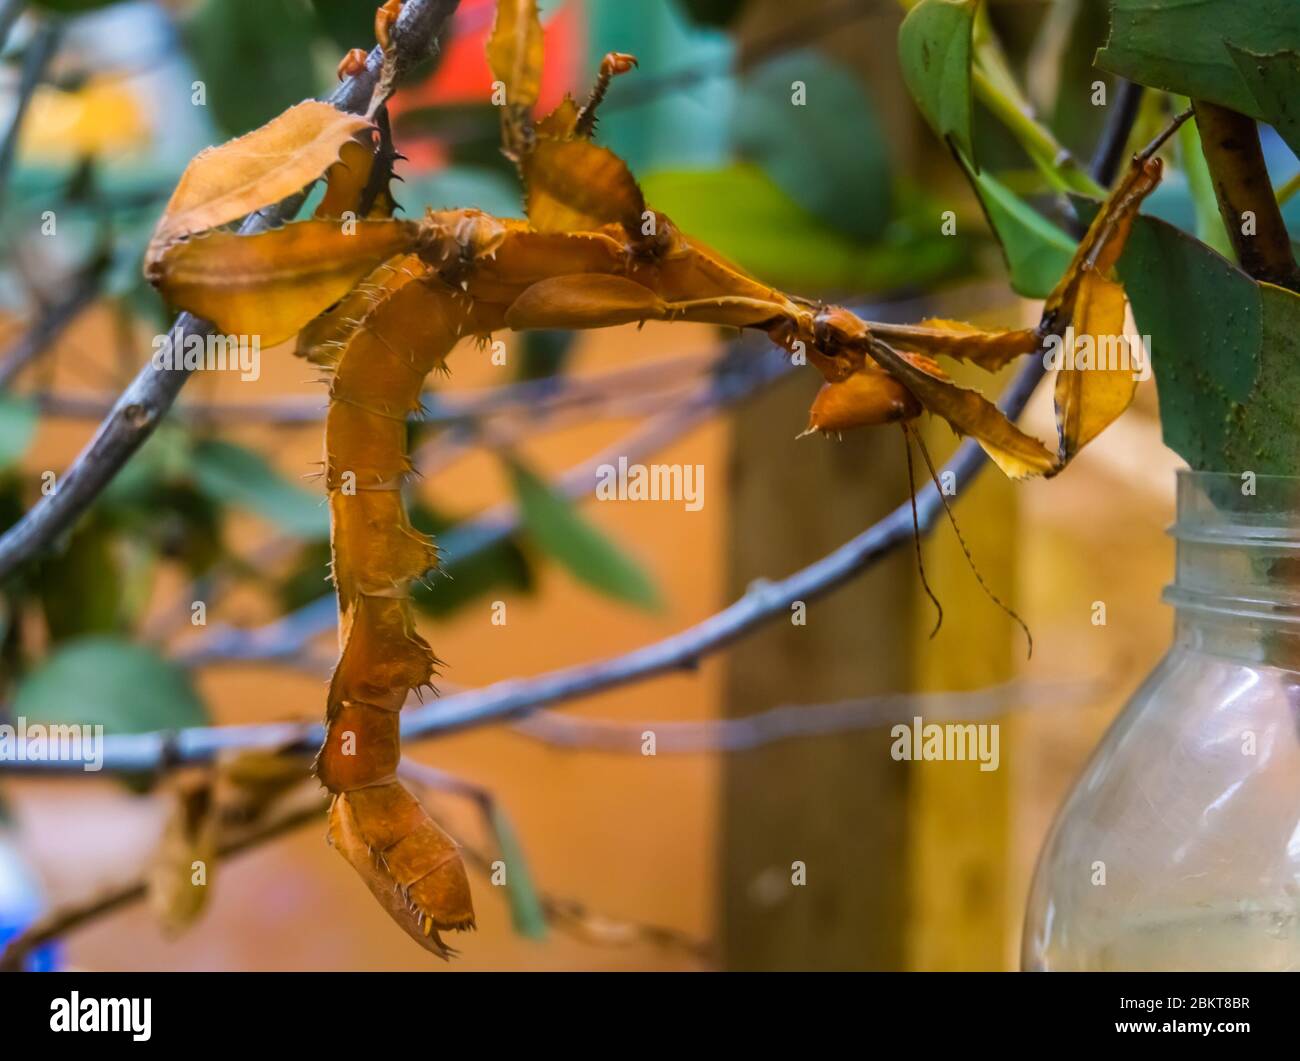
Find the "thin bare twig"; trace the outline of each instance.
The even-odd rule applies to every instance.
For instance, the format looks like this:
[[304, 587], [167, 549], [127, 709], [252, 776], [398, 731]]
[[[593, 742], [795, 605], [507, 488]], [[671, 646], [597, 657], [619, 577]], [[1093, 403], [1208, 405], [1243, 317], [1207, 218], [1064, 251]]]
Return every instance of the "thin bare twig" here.
[[27, 5], [25, 0], [3, 0], [0, 4], [0, 49], [4, 48], [7, 43], [9, 34], [14, 25], [23, 13]]
[[[591, 375], [552, 377], [519, 381], [473, 391], [449, 394], [430, 392], [423, 396], [420, 411], [411, 416], [412, 421], [425, 426], [470, 427], [487, 418], [518, 411], [532, 418], [545, 418], [561, 410], [582, 409], [628, 391], [656, 393], [680, 388], [682, 382], [699, 375], [718, 363], [718, 355], [706, 354], [653, 361]], [[251, 424], [281, 426], [315, 425], [323, 422], [327, 405], [316, 397], [294, 397], [253, 402], [179, 402], [171, 413], [177, 420], [198, 424]], [[34, 395], [41, 410], [52, 415], [78, 419], [103, 417], [116, 399], [108, 395], [39, 393]]]
[[[144, 876], [104, 890], [87, 900], [57, 909], [35, 921], [7, 944], [0, 954], [0, 971], [19, 971], [32, 951], [100, 917], [108, 915], [145, 898], [148, 893], [148, 881]], [[323, 805], [298, 809], [259, 828], [223, 842], [217, 851], [221, 857], [228, 858], [291, 832], [308, 823], [319, 820], [325, 809]]]
[[[759, 386], [787, 370], [783, 361], [767, 362], [766, 372], [743, 373], [743, 382], [706, 387], [694, 397], [655, 418], [632, 435], [570, 469], [552, 487], [561, 495], [573, 500], [591, 490], [599, 467], [625, 457], [631, 461], [659, 450], [713, 416], [719, 408], [754, 392]], [[265, 626], [249, 629], [214, 625], [189, 644], [181, 646], [172, 657], [190, 668], [220, 661], [248, 661], [291, 658], [301, 651], [310, 639], [333, 628], [337, 623], [337, 605], [333, 594], [324, 596]], [[520, 527], [520, 514], [514, 502], [504, 502], [440, 537], [439, 548], [444, 567], [454, 573], [455, 566], [508, 539]]]
[[[575, 700], [658, 675], [695, 667], [702, 658], [723, 648], [775, 617], [788, 614], [791, 604], [816, 600], [862, 572], [901, 543], [910, 542], [913, 529], [911, 506], [905, 502], [888, 516], [834, 552], [779, 582], [758, 581], [730, 607], [675, 635], [612, 658], [575, 665], [531, 678], [507, 680], [406, 710], [402, 723], [402, 740], [425, 739], [486, 724], [517, 719], [549, 705]], [[207, 762], [229, 748], [274, 747], [305, 754], [316, 750], [324, 736], [319, 724], [274, 723], [261, 725], [193, 728], [172, 732], [108, 735], [102, 741], [101, 768], [111, 772], [150, 772], [166, 765]], [[1034, 356], [1004, 393], [1002, 409], [1015, 420], [1046, 371], [1042, 358]], [[967, 440], [947, 466], [960, 493], [968, 488], [988, 459], [976, 443]], [[83, 771], [82, 761], [67, 758], [48, 761], [3, 762], [0, 772], [53, 774]], [[932, 528], [944, 506], [933, 482], [917, 496], [917, 518], [923, 534]], [[319, 602], [306, 607], [321, 611], [309, 617], [327, 630], [336, 618]]]
[[[402, 727], [403, 740], [427, 738], [486, 724], [520, 718], [549, 705], [572, 700], [676, 670], [693, 668], [703, 656], [721, 649], [777, 615], [784, 615], [795, 601], [811, 601], [835, 589], [911, 538], [914, 528], [912, 507], [905, 503], [839, 549], [779, 582], [758, 581], [730, 607], [675, 635], [611, 659], [569, 667], [528, 679], [507, 680], [406, 711]], [[323, 739], [323, 726], [300, 724], [275, 724], [108, 736], [104, 742], [102, 768], [114, 771], [150, 771], [165, 763], [205, 762], [227, 748], [274, 746], [304, 752], [313, 751]], [[999, 406], [1012, 421], [1018, 418], [1046, 371], [1044, 358], [1033, 355], [1003, 394]], [[946, 466], [959, 493], [968, 488], [988, 461], [978, 444], [967, 439]], [[1114, 181], [1123, 153], [1107, 147], [1119, 135], [1108, 132], [1092, 165], [1093, 175], [1104, 186]], [[933, 482], [916, 498], [915, 527], [927, 534], [944, 506]], [[81, 771], [83, 763], [67, 759], [48, 762], [4, 764], [4, 770], [49, 773]], [[1135, 107], [1112, 110], [1110, 121], [1131, 123]]]
[[[640, 941], [664, 948], [680, 950], [702, 960], [710, 954], [709, 946], [672, 928], [613, 918], [591, 912], [577, 900], [541, 893], [537, 899], [547, 921], [560, 930], [588, 942], [603, 945], [623, 945]], [[8, 942], [0, 954], [0, 971], [20, 971], [31, 952], [100, 918], [112, 914], [148, 897], [148, 879], [143, 876], [100, 891], [86, 900], [63, 906], [46, 914]], [[224, 839], [217, 852], [222, 859], [232, 858], [321, 819], [328, 805], [324, 802], [291, 810], [264, 824]], [[431, 767], [403, 762], [403, 773], [414, 782], [482, 801], [486, 794], [482, 788]], [[480, 850], [461, 844], [466, 861], [485, 874], [491, 871], [491, 859]]]
[[892, 693], [820, 704], [787, 704], [741, 718], [689, 721], [617, 721], [574, 716], [555, 711], [540, 711], [514, 724], [513, 731], [532, 740], [563, 749], [626, 754], [645, 754], [647, 735], [653, 734], [654, 754], [738, 753], [790, 740], [840, 734], [905, 722], [922, 715], [928, 722], [959, 721], [967, 723], [1001, 715], [1039, 703], [1050, 703], [1054, 710], [1095, 701], [1103, 683], [1091, 680], [1031, 683], [1018, 679], [972, 691], [925, 693]]
[[57, 50], [62, 33], [61, 24], [56, 20], [42, 21], [27, 47], [18, 89], [15, 111], [0, 143], [0, 207], [3, 207], [3, 196], [16, 155], [18, 142], [26, 114], [36, 90], [42, 82]]
[[49, 347], [58, 337], [96, 298], [102, 286], [102, 263], [93, 263], [73, 280], [71, 290], [62, 298], [50, 304], [41, 311], [28, 329], [9, 350], [0, 357], [0, 391], [7, 389], [22, 370]]
[[[36, 555], [78, 518], [152, 432], [171, 407], [189, 375], [188, 370], [159, 370], [148, 361], [117, 401], [88, 445], [56, 484], [55, 492], [40, 501], [0, 538], [0, 581]], [[399, 68], [406, 69], [422, 61], [433, 51], [446, 24], [457, 8], [460, 0], [408, 0], [393, 31]], [[370, 52], [364, 70], [341, 84], [327, 99], [334, 107], [354, 113], [364, 113], [370, 104], [384, 60], [378, 46]], [[294, 216], [305, 198], [300, 194], [246, 217], [239, 231], [249, 233], [262, 231]], [[184, 337], [212, 335], [212, 324], [183, 312], [169, 329]]]

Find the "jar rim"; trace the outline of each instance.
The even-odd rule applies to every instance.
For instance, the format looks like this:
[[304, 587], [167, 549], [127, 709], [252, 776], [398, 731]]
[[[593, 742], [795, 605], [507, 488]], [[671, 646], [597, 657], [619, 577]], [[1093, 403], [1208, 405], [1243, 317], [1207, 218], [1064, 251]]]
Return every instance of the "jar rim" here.
[[1186, 467], [1175, 470], [1178, 482], [1211, 484], [1218, 483], [1241, 483], [1246, 475], [1254, 476], [1256, 482], [1284, 484], [1289, 483], [1300, 486], [1300, 475], [1287, 475], [1272, 473], [1257, 473], [1247, 469], [1239, 471], [1221, 471], [1201, 470]]

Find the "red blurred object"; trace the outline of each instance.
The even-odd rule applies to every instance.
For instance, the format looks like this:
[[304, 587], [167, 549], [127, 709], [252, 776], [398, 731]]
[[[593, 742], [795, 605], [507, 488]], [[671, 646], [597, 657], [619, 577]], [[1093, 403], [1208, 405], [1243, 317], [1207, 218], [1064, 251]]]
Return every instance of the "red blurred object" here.
[[[419, 107], [489, 101], [491, 94], [492, 77], [485, 55], [486, 43], [493, 24], [496, 0], [463, 0], [455, 20], [451, 39], [444, 44], [444, 55], [434, 74], [422, 84], [401, 90], [389, 104], [393, 116]], [[544, 112], [559, 103], [566, 91], [577, 93], [581, 78], [585, 48], [585, 17], [581, 0], [568, 0], [556, 13], [544, 21], [545, 58], [538, 109]], [[423, 140], [400, 145], [403, 151], [417, 168], [438, 168], [446, 162], [446, 151], [434, 140]]]

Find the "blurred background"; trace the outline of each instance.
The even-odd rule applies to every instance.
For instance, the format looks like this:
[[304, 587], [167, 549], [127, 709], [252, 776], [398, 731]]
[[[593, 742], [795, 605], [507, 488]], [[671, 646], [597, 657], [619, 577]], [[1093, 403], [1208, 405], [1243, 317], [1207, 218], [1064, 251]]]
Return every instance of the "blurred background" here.
[[[406, 755], [491, 794], [492, 813], [454, 791], [428, 794], [436, 814], [475, 855], [520, 867], [506, 888], [474, 875], [479, 927], [450, 969], [1013, 969], [1028, 878], [1051, 816], [1105, 726], [1167, 645], [1174, 455], [1162, 446], [1151, 381], [1132, 410], [1056, 480], [1015, 485], [986, 473], [955, 509], [982, 575], [1029, 623], [1035, 648], [980, 591], [947, 524], [924, 543], [925, 568], [947, 616], [936, 638], [910, 545], [807, 608], [804, 625], [780, 618], [697, 666], [506, 723], [406, 746]], [[418, 595], [421, 630], [444, 661], [442, 695], [627, 652], [709, 617], [760, 579], [780, 579], [850, 539], [907, 498], [907, 467], [897, 431], [796, 439], [819, 381], [758, 343], [697, 325], [648, 325], [581, 334], [507, 335], [504, 365], [467, 344], [431, 384], [429, 416], [411, 431], [421, 477], [410, 493], [416, 523], [439, 534], [449, 570]], [[1010, 327], [1037, 320], [1037, 304], [1015, 296], [978, 199], [916, 111], [899, 72], [897, 0], [547, 0], [543, 108], [585, 90], [607, 50], [635, 52], [641, 66], [610, 89], [597, 137], [628, 160], [652, 204], [693, 235], [785, 291], [846, 302], [881, 320], [945, 316]], [[139, 272], [144, 245], [182, 169], [197, 150], [252, 129], [298, 100], [330, 91], [343, 52], [374, 44], [367, 0], [0, 1], [0, 529], [13, 523], [80, 451], [170, 318]], [[173, 413], [73, 531], [4, 585], [0, 603], [0, 711], [11, 719], [102, 723], [111, 733], [318, 718], [335, 647], [320, 459], [324, 391], [288, 347], [263, 352], [260, 380], [212, 371], [192, 378]], [[149, 895], [80, 922], [34, 961], [79, 969], [429, 969], [433, 963], [394, 927], [311, 822], [217, 862], [201, 910], [178, 909], [163, 881], [177, 855], [174, 821], [194, 771], [163, 777], [0, 777], [0, 932], [150, 879]], [[462, 0], [443, 51], [391, 103], [404, 211], [467, 206], [520, 217], [518, 180], [502, 155], [483, 50], [494, 3]], [[1043, 121], [1085, 161], [1101, 130], [1092, 57], [1107, 32], [1104, 0], [993, 2], [985, 10]], [[893, 761], [889, 725], [918, 717], [1000, 723], [1000, 767]], [[704, 503], [596, 501], [594, 465], [618, 459], [703, 468]], [[1049, 213], [1059, 205], [1014, 140], [980, 109], [981, 156], [1013, 193]], [[781, 707], [832, 720], [825, 731], [724, 750], [738, 721]], [[1203, 199], [1175, 168], [1152, 209], [1195, 229]], [[1053, 411], [1043, 388], [1025, 422], [1049, 438]], [[937, 422], [923, 429], [938, 459], [952, 452], [953, 434]], [[789, 107], [792, 83], [806, 83], [808, 108]], [[1006, 381], [960, 375], [992, 395]], [[644, 730], [657, 732], [657, 755], [640, 754]]]

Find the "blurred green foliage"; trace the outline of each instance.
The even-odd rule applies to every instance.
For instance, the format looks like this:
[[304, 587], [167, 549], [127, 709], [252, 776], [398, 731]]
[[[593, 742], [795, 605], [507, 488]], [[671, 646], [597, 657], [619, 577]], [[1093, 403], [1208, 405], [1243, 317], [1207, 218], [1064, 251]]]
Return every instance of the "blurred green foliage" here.
[[[921, 115], [958, 154], [948, 171], [942, 153], [904, 159], [884, 130], [903, 124], [868, 89], [864, 70], [826, 53], [836, 28], [818, 34], [812, 3], [787, 40], [767, 42], [751, 56], [747, 0], [586, 1], [581, 70], [571, 88], [581, 97], [605, 51], [634, 51], [641, 68], [613, 82], [603, 108], [597, 137], [627, 159], [654, 205], [691, 234], [764, 279], [806, 295], [880, 296], [934, 285], [975, 268], [990, 244], [976, 213], [954, 196], [946, 178], [965, 173], [1018, 293], [1039, 298], [1055, 285], [1074, 248], [1066, 190], [1078, 188], [1077, 164], [1042, 153], [1043, 142], [1065, 144], [1082, 157], [1091, 151], [1108, 109], [1091, 98], [1099, 80], [1113, 101], [1114, 75], [1232, 105], [1271, 121], [1293, 149], [1300, 138], [1300, 20], [1294, 0], [1089, 0], [1039, 7], [922, 0], [908, 17], [899, 40], [900, 69]], [[269, 592], [285, 611], [311, 603], [327, 592], [327, 515], [320, 490], [300, 485], [257, 450], [186, 423], [167, 423], [127, 466], [76, 530], [6, 589], [0, 604], [0, 687], [31, 667], [15, 618], [29, 608], [41, 614], [58, 667], [48, 686], [74, 703], [83, 691], [65, 683], [72, 666], [137, 633], [152, 581], [167, 563], [196, 578], [218, 572], [266, 585], [270, 575], [224, 534], [231, 512], [249, 512], [268, 522], [289, 555]], [[46, 244], [68, 274], [98, 260], [107, 292], [125, 313], [162, 322], [167, 312], [140, 277], [141, 252], [190, 148], [245, 132], [306, 96], [329, 91], [341, 52], [372, 43], [375, 0], [203, 0], [176, 12], [183, 55], [166, 86], [183, 102], [184, 126], [138, 157], [19, 161], [6, 191], [3, 237], [11, 243], [30, 238], [41, 209], [56, 210], [62, 239]], [[1167, 438], [1196, 464], [1248, 459], [1260, 472], [1293, 464], [1289, 364], [1297, 326], [1294, 301], [1264, 290], [1184, 233], [1147, 219], [1121, 265], [1142, 330], [1154, 335]], [[425, 487], [412, 492], [412, 523], [441, 539], [470, 545], [415, 598], [422, 612], [441, 618], [486, 593], [531, 592], [540, 560], [551, 557], [597, 591], [639, 607], [654, 607], [659, 594], [639, 565], [526, 466], [511, 460], [506, 473], [522, 516], [521, 531], [479, 538], [471, 520], [444, 512]], [[499, 148], [498, 110], [485, 101], [429, 104], [425, 95], [395, 111], [396, 144], [411, 148], [395, 192], [405, 211], [472, 206], [503, 216], [523, 216], [518, 178]], [[1229, 245], [1194, 128], [1186, 125], [1148, 212], [1227, 252]], [[0, 528], [39, 498], [38, 485], [11, 470], [34, 443], [38, 406], [28, 398], [0, 395]], [[524, 339], [514, 378], [562, 380], [573, 358], [568, 333], [534, 333]], [[122, 701], [114, 726], [148, 728], [160, 706]], [[1182, 101], [1151, 93], [1139, 127], [1150, 132]], [[70, 15], [106, 5], [101, 0], [33, 0], [34, 7]], [[207, 107], [188, 106], [191, 76], [205, 82]], [[123, 663], [145, 681], [156, 658]], [[1265, 145], [1276, 168], [1282, 141], [1266, 132]], [[1299, 195], [1286, 205], [1287, 222], [1300, 225]], [[1113, 7], [1116, 31], [1095, 67]], [[960, 213], [955, 236], [944, 232], [945, 210]], [[413, 427], [423, 443], [450, 427]], [[71, 88], [93, 71], [62, 73]], [[8, 270], [7, 290], [24, 279]]]

